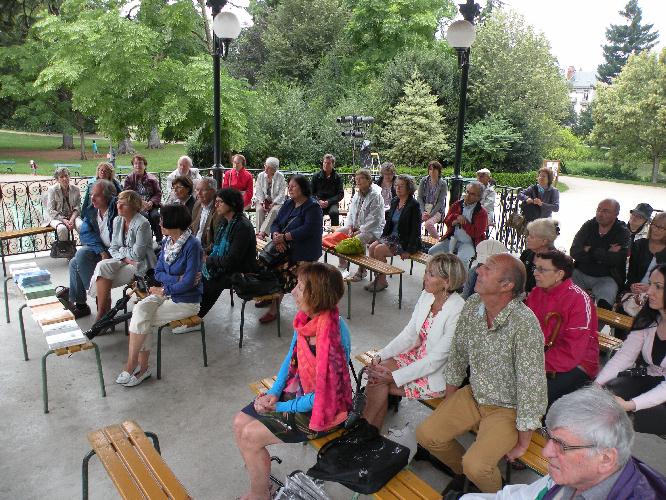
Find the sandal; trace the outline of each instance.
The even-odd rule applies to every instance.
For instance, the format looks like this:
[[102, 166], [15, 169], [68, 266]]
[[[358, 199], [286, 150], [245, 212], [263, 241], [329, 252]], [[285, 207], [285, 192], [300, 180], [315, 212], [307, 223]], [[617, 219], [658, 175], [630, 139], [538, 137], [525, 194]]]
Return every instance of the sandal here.
[[[370, 292], [371, 292], [375, 291], [375, 280], [364, 287], [364, 289]], [[383, 283], [385, 284], [380, 284], [376, 286], [376, 292], [378, 292], [384, 290], [389, 287], [388, 283]]]
[[263, 324], [266, 324], [271, 322], [277, 319], [277, 314], [269, 312], [268, 312], [259, 318], [259, 322]]

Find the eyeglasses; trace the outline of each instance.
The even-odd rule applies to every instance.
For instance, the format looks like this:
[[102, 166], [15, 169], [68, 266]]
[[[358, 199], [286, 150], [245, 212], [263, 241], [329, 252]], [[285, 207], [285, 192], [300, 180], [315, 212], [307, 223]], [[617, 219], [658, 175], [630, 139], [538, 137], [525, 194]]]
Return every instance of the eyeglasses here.
[[651, 226], [652, 227], [662, 230], [666, 230], [666, 226], [661, 226], [654, 223], [652, 223]]
[[220, 205], [225, 202], [224, 201], [218, 198], [219, 199], [215, 199], [215, 204], [216, 206]]
[[569, 451], [583, 449], [592, 449], [598, 447], [595, 445], [568, 445], [559, 439], [552, 436], [549, 431], [547, 427], [542, 427], [536, 431], [547, 441], [552, 441], [556, 445], [556, 449], [559, 454], [563, 454]]
[[545, 268], [540, 266], [538, 266], [534, 268], [534, 272], [541, 274], [548, 272], [554, 271], [558, 271], [558, 269]]

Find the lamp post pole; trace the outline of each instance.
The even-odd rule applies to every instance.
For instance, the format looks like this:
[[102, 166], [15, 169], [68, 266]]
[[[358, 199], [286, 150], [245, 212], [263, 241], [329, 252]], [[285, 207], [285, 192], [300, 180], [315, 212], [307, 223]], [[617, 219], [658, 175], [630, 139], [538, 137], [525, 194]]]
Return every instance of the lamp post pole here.
[[[456, 143], [454, 166], [454, 177], [452, 183], [450, 197], [449, 201], [450, 205], [459, 200], [462, 194], [463, 180], [461, 175], [462, 157], [466, 108], [467, 100], [468, 82], [470, 59], [470, 45], [473, 40], [473, 36], [464, 47], [455, 47], [458, 57], [458, 63], [461, 71], [460, 80], [459, 106], [458, 111]], [[472, 0], [467, 0], [466, 4], [459, 4], [459, 9], [465, 20], [473, 25], [475, 18], [480, 14], [480, 7]], [[472, 25], [470, 28], [473, 34], [474, 30]]]
[[[213, 154], [213, 161], [212, 172], [217, 184], [218, 188], [222, 186], [221, 144], [220, 143], [221, 130], [220, 103], [220, 60], [222, 56], [223, 46], [217, 35], [213, 31], [213, 92], [214, 131]], [[206, 5], [211, 8], [211, 13], [214, 20], [221, 10], [226, 4], [226, 0], [207, 0]]]

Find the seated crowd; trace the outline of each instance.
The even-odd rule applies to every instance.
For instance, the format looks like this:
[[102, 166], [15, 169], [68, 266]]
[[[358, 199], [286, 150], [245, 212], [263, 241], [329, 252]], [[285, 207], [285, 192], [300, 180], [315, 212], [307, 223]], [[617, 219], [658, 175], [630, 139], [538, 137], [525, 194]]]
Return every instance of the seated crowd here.
[[[233, 431], [251, 480], [247, 499], [269, 499], [270, 458], [266, 445], [307, 441], [339, 430], [351, 408], [350, 333], [336, 306], [344, 293], [343, 275], [349, 264], [341, 257], [338, 268], [320, 262], [325, 213], [340, 233], [359, 239], [372, 259], [405, 258], [422, 249], [422, 226], [433, 237], [444, 234], [430, 250], [421, 294], [404, 329], [376, 355], [367, 369], [365, 420], [382, 429], [390, 395], [414, 400], [443, 399], [415, 431], [419, 444], [456, 474], [447, 491], [457, 499], [467, 479], [482, 493], [468, 498], [588, 498], [585, 492], [595, 491], [593, 498], [633, 498], [610, 494], [630, 486], [649, 493], [654, 486], [654, 471], [629, 455], [634, 429], [643, 432], [666, 435], [666, 216], [644, 202], [632, 210], [629, 225], [619, 220], [620, 204], [611, 198], [600, 201], [595, 217], [585, 222], [576, 234], [569, 255], [554, 248], [560, 226], [549, 216], [559, 209], [559, 195], [548, 172], [540, 169], [537, 183], [520, 194], [526, 205], [538, 206], [540, 215], [527, 224], [526, 249], [518, 259], [500, 242], [487, 239], [489, 225], [493, 225], [495, 194], [488, 169], [479, 170], [478, 180], [467, 184], [465, 195], [446, 211], [447, 184], [441, 177], [441, 164], [432, 161], [418, 188], [412, 176], [396, 175], [392, 164], [382, 164], [382, 176], [376, 183], [366, 168], [355, 172], [355, 190], [343, 225], [339, 226], [339, 204], [344, 195], [333, 155], [327, 155], [312, 182], [297, 173], [286, 182], [277, 158], [268, 157], [255, 187], [242, 155], [236, 155], [219, 191], [213, 178], [201, 177], [186, 156], [170, 176], [169, 203], [162, 205], [158, 179], [146, 172], [147, 160], [138, 154], [121, 192], [110, 165], [101, 163], [79, 215], [80, 192], [70, 185], [66, 170], [49, 191], [49, 213], [62, 238], [78, 226], [82, 244], [69, 264], [70, 286], [63, 295], [77, 318], [91, 314], [85, 294], [96, 298], [98, 320], [111, 308], [111, 289], [131, 283], [135, 276], [153, 275], [159, 283], [133, 308], [127, 361], [116, 382], [131, 388], [151, 376], [149, 335], [153, 327], [193, 315], [205, 316], [231, 285], [231, 274], [267, 268], [278, 274], [283, 293], [291, 293], [297, 306], [292, 342], [271, 390], [259, 396], [234, 417]], [[600, 369], [597, 306], [611, 310], [622, 295], [625, 311], [634, 302], [635, 325], [616, 355]], [[549, 475], [531, 485], [502, 487], [499, 460], [517, 461], [527, 450], [534, 431], [545, 436]], [[255, 305], [269, 308], [259, 321], [274, 322], [280, 299]], [[381, 290], [389, 287], [385, 275], [377, 274], [366, 290]], [[474, 430], [474, 443], [466, 449], [456, 439]], [[257, 238], [270, 241], [261, 259], [257, 259]], [[244, 213], [252, 204], [257, 212], [256, 227]], [[360, 267], [350, 280], [363, 281], [367, 271]], [[155, 252], [153, 234], [160, 246]]]

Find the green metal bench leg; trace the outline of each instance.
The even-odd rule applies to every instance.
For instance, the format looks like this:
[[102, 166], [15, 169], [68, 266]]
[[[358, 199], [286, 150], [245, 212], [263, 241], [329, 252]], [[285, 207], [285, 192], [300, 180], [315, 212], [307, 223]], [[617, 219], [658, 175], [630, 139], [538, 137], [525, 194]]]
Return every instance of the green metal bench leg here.
[[93, 342], [91, 342], [94, 347], [97, 366], [98, 372], [101, 391], [102, 397], [106, 397], [105, 385], [104, 380], [100, 353], [99, 348], [97, 344]]
[[158, 328], [158, 333], [157, 354], [157, 380], [161, 379], [161, 339], [162, 329], [167, 325], [165, 325]]
[[402, 273], [400, 273], [399, 278], [399, 309], [401, 309], [402, 301], [402, 292], [403, 278]]
[[207, 360], [206, 340], [205, 333], [205, 326], [203, 320], [200, 326], [201, 326], [200, 332], [201, 332], [202, 345], [203, 355], [204, 367], [208, 367]]
[[10, 278], [5, 278], [4, 283], [4, 299], [6, 315], [6, 323], [10, 324], [10, 317], [8, 299], [8, 282], [12, 279]]
[[19, 317], [19, 327], [21, 338], [24, 357], [24, 361], [28, 361], [27, 342], [26, 344], [25, 330], [23, 314], [23, 310], [28, 306], [24, 303], [19, 309], [18, 313]]
[[347, 281], [347, 319], [350, 320], [351, 318], [351, 282]]
[[411, 260], [410, 269], [410, 275], [412, 275], [413, 274], [414, 260]]
[[244, 317], [245, 308], [247, 302], [248, 301], [244, 299], [242, 304], [241, 311], [240, 332], [239, 345], [239, 349], [242, 348], [243, 340]]
[[373, 292], [372, 303], [371, 314], [374, 315], [375, 305], [376, 294], [377, 288], [377, 279], [378, 275], [377, 275], [374, 280], [373, 283]]
[[89, 487], [88, 474], [89, 460], [96, 454], [94, 450], [89, 451], [83, 459], [82, 464], [82, 496], [83, 500], [88, 500], [89, 496]]
[[54, 350], [48, 350], [42, 357], [41, 363], [42, 377], [42, 389], [43, 397], [44, 413], [49, 413], [48, 406], [48, 399], [47, 376], [46, 363], [47, 357], [55, 352]]

